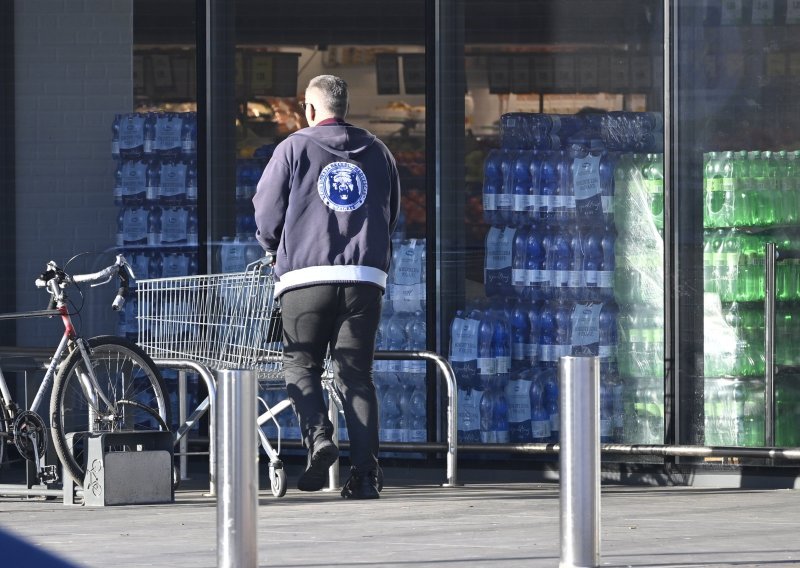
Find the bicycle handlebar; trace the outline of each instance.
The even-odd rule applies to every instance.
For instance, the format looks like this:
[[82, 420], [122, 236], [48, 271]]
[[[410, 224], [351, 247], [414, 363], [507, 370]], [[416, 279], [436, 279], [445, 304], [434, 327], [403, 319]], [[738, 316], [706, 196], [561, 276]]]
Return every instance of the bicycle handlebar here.
[[125, 300], [129, 287], [129, 278], [135, 278], [132, 268], [123, 255], [118, 254], [113, 264], [97, 272], [86, 274], [67, 275], [53, 260], [48, 263], [46, 271], [35, 280], [36, 288], [48, 288], [53, 299], [60, 295], [62, 289], [72, 283], [90, 283], [92, 287], [108, 283], [115, 275], [119, 278], [120, 286], [112, 303], [112, 309], [119, 312], [124, 306]]

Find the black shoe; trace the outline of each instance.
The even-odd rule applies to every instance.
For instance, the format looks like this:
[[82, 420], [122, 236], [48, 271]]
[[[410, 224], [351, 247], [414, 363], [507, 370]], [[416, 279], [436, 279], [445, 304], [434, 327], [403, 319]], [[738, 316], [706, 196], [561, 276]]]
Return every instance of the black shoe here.
[[313, 449], [309, 451], [309, 455], [307, 468], [298, 480], [297, 488], [301, 491], [319, 491], [324, 487], [328, 477], [328, 469], [338, 460], [339, 452], [337, 447], [329, 438], [318, 438], [313, 445]]
[[378, 473], [374, 470], [365, 473], [361, 473], [352, 468], [350, 477], [344, 486], [341, 492], [341, 496], [346, 499], [378, 499], [380, 496]]

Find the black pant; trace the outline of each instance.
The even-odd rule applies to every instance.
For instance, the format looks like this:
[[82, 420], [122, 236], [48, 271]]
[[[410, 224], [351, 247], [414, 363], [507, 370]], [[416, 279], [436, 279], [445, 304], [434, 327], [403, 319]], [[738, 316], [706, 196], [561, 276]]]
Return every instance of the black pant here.
[[287, 391], [298, 417], [304, 441], [309, 448], [317, 436], [333, 434], [333, 426], [328, 418], [321, 383], [325, 356], [329, 345], [336, 385], [341, 395], [349, 437], [351, 463], [360, 471], [366, 472], [376, 468], [379, 443], [378, 403], [372, 373], [376, 335], [381, 315], [382, 289], [368, 284], [347, 285], [316, 285], [288, 291], [281, 295], [284, 351], [283, 360]]

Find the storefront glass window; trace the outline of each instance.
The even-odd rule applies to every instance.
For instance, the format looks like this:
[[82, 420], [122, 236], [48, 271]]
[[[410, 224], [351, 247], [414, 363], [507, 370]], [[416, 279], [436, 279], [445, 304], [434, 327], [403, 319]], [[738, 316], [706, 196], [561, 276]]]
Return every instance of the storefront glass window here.
[[465, 121], [463, 185], [457, 188], [462, 204], [446, 221], [462, 244], [461, 265], [465, 285], [460, 289], [440, 291], [448, 308], [449, 355], [459, 377], [459, 438], [466, 443], [521, 442], [553, 442], [559, 440], [557, 361], [561, 355], [599, 355], [601, 363], [601, 440], [624, 443], [661, 443], [665, 440], [664, 367], [663, 10], [661, 2], [506, 1], [464, 3]]
[[[797, 332], [796, 302], [798, 298], [796, 261], [784, 256], [800, 247], [796, 198], [797, 117], [792, 95], [798, 83], [796, 32], [800, 23], [797, 2], [727, 1], [680, 5], [677, 12], [677, 139], [676, 220], [678, 225], [679, 327], [678, 332], [681, 387], [682, 423], [687, 425], [683, 441], [732, 446], [798, 445], [798, 385], [796, 344]], [[765, 315], [765, 244], [774, 242], [779, 252], [775, 285], [777, 311], [774, 323], [775, 382], [766, 384], [768, 357], [765, 345], [767, 322]], [[774, 421], [768, 418], [774, 392]]]
[[[401, 219], [393, 238], [394, 253], [377, 348], [384, 350], [424, 350], [426, 346], [426, 194], [426, 102], [425, 4], [422, 0], [344, 3], [309, 1], [263, 3], [240, 0], [236, 1], [235, 53], [236, 79], [236, 141], [227, 149], [236, 156], [235, 183], [209, 190], [209, 227], [210, 271], [226, 273], [240, 271], [263, 254], [255, 238], [252, 200], [258, 180], [276, 145], [291, 134], [307, 126], [301, 104], [309, 79], [322, 74], [334, 74], [347, 81], [350, 91], [350, 110], [346, 120], [377, 135], [394, 154], [400, 171], [402, 194]], [[376, 362], [375, 379], [382, 407], [381, 437], [385, 441], [426, 441], [428, 435], [426, 366], [424, 362], [401, 361]], [[293, 413], [283, 413], [285, 436], [292, 438], [298, 425]], [[285, 396], [281, 391], [265, 391], [265, 399]], [[346, 436], [344, 420], [341, 435]]]

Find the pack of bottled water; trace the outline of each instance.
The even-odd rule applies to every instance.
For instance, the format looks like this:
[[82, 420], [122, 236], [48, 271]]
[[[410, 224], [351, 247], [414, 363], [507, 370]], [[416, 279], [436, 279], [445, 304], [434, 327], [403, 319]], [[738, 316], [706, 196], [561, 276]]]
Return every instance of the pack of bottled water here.
[[[197, 151], [197, 121], [195, 112], [135, 112], [115, 115], [112, 125], [112, 157], [115, 161], [113, 191], [114, 204], [118, 207], [116, 246], [131, 262], [136, 279], [189, 276], [198, 272]], [[128, 309], [120, 317], [119, 330], [127, 336], [136, 339], [135, 294], [127, 302]]]
[[[663, 370], [663, 157], [659, 153], [664, 129], [659, 113], [612, 112], [581, 115], [550, 115], [512, 112], [501, 117], [501, 145], [485, 156], [483, 193], [484, 219], [489, 226], [485, 238], [484, 283], [486, 299], [457, 312], [450, 326], [450, 359], [459, 383], [459, 437], [463, 442], [485, 443], [558, 441], [560, 422], [558, 403], [558, 362], [561, 356], [598, 355], [601, 368], [601, 440], [623, 442], [637, 437], [636, 421], [626, 421], [627, 413], [646, 412], [651, 444], [660, 431], [652, 425], [663, 417], [663, 393], [640, 385]], [[641, 334], [647, 336], [646, 351], [636, 340]], [[640, 322], [649, 325], [640, 335]], [[640, 315], [661, 313], [661, 318]]]

